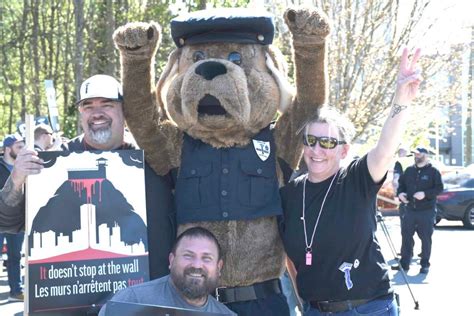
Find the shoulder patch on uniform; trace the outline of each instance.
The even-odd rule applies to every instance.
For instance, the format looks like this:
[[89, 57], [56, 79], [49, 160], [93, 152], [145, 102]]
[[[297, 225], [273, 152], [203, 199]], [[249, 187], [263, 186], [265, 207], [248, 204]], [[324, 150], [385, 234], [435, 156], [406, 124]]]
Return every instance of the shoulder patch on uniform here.
[[255, 150], [258, 156], [262, 161], [266, 161], [270, 155], [271, 150], [269, 141], [263, 141], [252, 139]]

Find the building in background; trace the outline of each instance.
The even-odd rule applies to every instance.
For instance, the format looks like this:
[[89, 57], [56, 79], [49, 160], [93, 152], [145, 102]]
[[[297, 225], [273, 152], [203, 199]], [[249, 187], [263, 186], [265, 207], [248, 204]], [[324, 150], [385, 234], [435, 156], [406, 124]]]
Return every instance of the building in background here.
[[467, 44], [459, 44], [452, 47], [450, 54], [454, 57], [441, 73], [436, 77], [443, 77], [444, 81], [439, 84], [441, 89], [450, 89], [446, 100], [440, 100], [437, 108], [436, 119], [433, 125], [434, 132], [430, 140], [430, 146], [434, 149], [436, 157], [435, 159], [447, 166], [466, 166], [474, 163], [473, 110], [474, 104], [473, 104], [474, 50], [474, 27], [472, 27], [472, 36], [471, 43]]

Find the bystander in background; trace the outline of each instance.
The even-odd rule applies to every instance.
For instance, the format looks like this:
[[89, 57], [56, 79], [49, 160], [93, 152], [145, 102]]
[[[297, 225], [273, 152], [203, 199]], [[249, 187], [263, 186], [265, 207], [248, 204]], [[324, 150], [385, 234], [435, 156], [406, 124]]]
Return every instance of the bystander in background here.
[[45, 124], [40, 124], [35, 127], [34, 132], [34, 149], [38, 151], [46, 151], [52, 149], [54, 145], [54, 135], [53, 131], [50, 126], [49, 126]]
[[[7, 243], [7, 260], [6, 265], [8, 277], [8, 282], [10, 289], [8, 301], [23, 301], [24, 299], [21, 276], [21, 252], [24, 240], [24, 232], [19, 232], [15, 233], [0, 233], [0, 245], [3, 245], [5, 238]], [[18, 135], [9, 135], [4, 138], [3, 144], [4, 154], [3, 159], [0, 159], [0, 187], [4, 187], [3, 186], [9, 177], [18, 154], [25, 145], [23, 138]], [[25, 207], [24, 203], [18, 206], [23, 213], [25, 208]]]
[[402, 242], [400, 265], [394, 266], [391, 268], [408, 271], [413, 254], [414, 236], [416, 230], [422, 242], [422, 248], [420, 264], [421, 266], [420, 273], [425, 274], [429, 272], [432, 243], [436, 213], [436, 196], [443, 191], [443, 184], [440, 172], [433, 166], [429, 163], [428, 152], [427, 148], [419, 147], [414, 152], [415, 164], [407, 168], [400, 179], [397, 194], [401, 202], [406, 205], [402, 222], [401, 220]]

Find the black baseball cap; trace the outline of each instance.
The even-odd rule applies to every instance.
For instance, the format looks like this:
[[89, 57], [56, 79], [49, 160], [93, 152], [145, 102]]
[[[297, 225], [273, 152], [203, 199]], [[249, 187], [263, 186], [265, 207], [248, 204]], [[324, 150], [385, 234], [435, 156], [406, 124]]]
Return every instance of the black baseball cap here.
[[414, 153], [418, 153], [429, 154], [429, 152], [426, 148], [422, 147], [417, 147], [416, 149], [411, 152]]

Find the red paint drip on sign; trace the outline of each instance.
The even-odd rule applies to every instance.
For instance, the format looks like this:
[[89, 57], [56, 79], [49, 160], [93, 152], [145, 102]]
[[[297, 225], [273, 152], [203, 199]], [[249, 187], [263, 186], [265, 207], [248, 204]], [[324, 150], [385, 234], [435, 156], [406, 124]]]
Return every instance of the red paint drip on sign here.
[[95, 186], [96, 182], [99, 182], [99, 201], [101, 201], [101, 191], [103, 178], [99, 178], [95, 179], [69, 179], [69, 180], [73, 186], [74, 190], [74, 191], [79, 193], [79, 197], [81, 197], [82, 191], [82, 190], [86, 189], [86, 193], [87, 203], [91, 203], [92, 201], [92, 196], [96, 194], [96, 190]]

